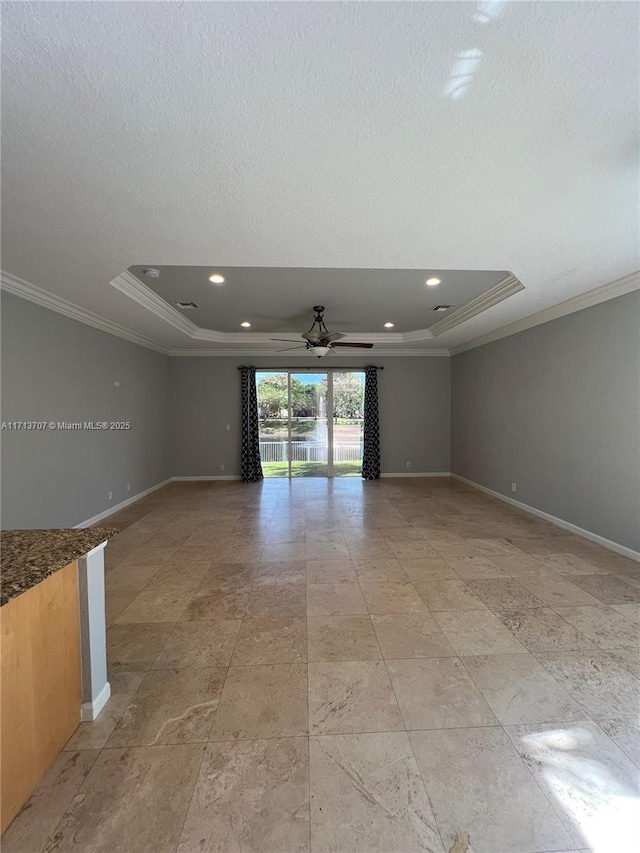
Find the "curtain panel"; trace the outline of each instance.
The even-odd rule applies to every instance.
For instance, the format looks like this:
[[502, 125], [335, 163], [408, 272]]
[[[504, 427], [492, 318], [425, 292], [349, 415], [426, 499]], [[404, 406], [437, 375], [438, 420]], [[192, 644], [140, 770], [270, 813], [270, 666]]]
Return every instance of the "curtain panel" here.
[[380, 475], [380, 445], [377, 370], [376, 366], [365, 366], [364, 422], [362, 478], [366, 480], [378, 479]]
[[259, 417], [258, 412], [255, 367], [241, 367], [242, 422], [241, 473], [241, 481], [246, 482], [256, 482], [264, 479], [261, 464], [259, 438]]

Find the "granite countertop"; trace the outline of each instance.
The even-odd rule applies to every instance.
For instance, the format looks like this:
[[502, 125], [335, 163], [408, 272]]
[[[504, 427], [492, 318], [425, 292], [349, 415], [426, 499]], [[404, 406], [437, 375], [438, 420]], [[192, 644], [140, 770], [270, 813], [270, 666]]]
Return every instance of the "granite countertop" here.
[[0, 531], [0, 586], [0, 607], [25, 592], [106, 540], [110, 539], [117, 533], [117, 529], [112, 527], [77, 529], [33, 529]]

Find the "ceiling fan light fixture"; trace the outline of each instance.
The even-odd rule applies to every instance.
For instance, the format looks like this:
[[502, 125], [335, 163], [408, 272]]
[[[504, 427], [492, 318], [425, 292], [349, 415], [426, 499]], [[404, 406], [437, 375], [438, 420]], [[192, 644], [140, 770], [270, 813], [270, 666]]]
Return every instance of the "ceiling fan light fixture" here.
[[[371, 349], [374, 343], [355, 342], [342, 340], [347, 335], [338, 332], [330, 333], [324, 323], [323, 316], [324, 306], [314, 306], [314, 321], [308, 332], [303, 333], [301, 337], [306, 343], [302, 344], [306, 351], [313, 353], [316, 357], [321, 358], [334, 351], [336, 347]], [[274, 341], [283, 341], [289, 343], [297, 343], [288, 339], [270, 338]], [[282, 352], [287, 350], [278, 350]]]
[[312, 346], [308, 349], [316, 356], [320, 358], [328, 354], [331, 348], [327, 346]]

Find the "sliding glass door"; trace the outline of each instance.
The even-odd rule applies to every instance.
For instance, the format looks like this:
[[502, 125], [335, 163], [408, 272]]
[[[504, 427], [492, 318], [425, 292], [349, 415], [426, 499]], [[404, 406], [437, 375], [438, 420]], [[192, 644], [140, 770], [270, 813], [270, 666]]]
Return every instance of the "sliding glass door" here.
[[257, 371], [256, 375], [260, 428], [260, 450], [264, 477], [312, 477], [357, 476], [361, 474], [362, 450], [364, 375], [363, 371]]
[[290, 373], [291, 396], [290, 409], [291, 420], [290, 447], [290, 476], [301, 477], [329, 477], [329, 426], [327, 416], [328, 373]]
[[257, 372], [256, 378], [259, 424], [259, 435], [260, 453], [264, 477], [290, 477], [289, 460], [289, 375], [287, 371], [279, 372]]
[[363, 436], [364, 426], [364, 371], [334, 371], [333, 376], [332, 396], [333, 408], [333, 476], [360, 476], [362, 471]]

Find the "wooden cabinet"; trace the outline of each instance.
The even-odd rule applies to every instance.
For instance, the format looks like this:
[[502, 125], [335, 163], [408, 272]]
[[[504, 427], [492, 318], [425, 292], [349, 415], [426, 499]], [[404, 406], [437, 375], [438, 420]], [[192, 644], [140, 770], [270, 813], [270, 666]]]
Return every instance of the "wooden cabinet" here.
[[77, 567], [75, 561], [0, 608], [0, 625], [2, 644], [0, 651], [0, 748], [1, 770], [0, 831], [4, 832], [80, 722], [81, 706], [81, 664]]

